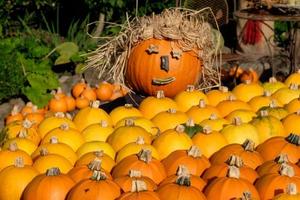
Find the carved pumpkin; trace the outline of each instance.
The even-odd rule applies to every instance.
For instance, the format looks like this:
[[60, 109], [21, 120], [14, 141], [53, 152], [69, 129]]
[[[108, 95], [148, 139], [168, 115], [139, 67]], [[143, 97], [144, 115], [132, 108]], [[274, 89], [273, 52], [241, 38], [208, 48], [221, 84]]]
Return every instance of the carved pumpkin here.
[[274, 197], [273, 200], [296, 200], [300, 199], [300, 193], [298, 192], [296, 184], [292, 183], [289, 183], [286, 190], [286, 193], [282, 194], [280, 194]]
[[118, 121], [122, 120], [123, 119], [129, 117], [142, 117], [142, 113], [136, 108], [131, 104], [126, 104], [123, 106], [119, 106], [113, 109], [109, 114], [112, 120], [114, 126], [115, 125], [116, 125]]
[[155, 95], [158, 90], [163, 90], [168, 97], [173, 97], [178, 93], [183, 90], [189, 85], [195, 85], [198, 81], [200, 77], [201, 66], [202, 64], [201, 60], [194, 51], [182, 51], [178, 45], [172, 41], [152, 38], [141, 42], [133, 48], [128, 59], [125, 77], [134, 90], [144, 94]]

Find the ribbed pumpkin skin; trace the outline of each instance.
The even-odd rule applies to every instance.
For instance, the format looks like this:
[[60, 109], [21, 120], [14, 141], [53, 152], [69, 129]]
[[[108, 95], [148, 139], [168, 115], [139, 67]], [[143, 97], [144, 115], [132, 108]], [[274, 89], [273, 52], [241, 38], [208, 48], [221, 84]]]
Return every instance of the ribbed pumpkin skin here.
[[300, 75], [299, 71], [297, 72], [292, 74], [288, 76], [284, 83], [288, 86], [291, 84], [298, 84], [299, 86], [300, 82]]
[[125, 193], [120, 197], [116, 200], [161, 200], [157, 194], [156, 192], [148, 191], [143, 191], [141, 192], [129, 192]]
[[102, 151], [113, 159], [115, 159], [115, 152], [112, 146], [109, 144], [105, 142], [98, 141], [94, 141], [92, 142], [87, 142], [82, 145], [76, 152], [79, 158], [85, 154], [91, 152], [98, 151], [102, 150]]
[[157, 127], [155, 127], [154, 123], [150, 120], [144, 117], [128, 117], [130, 118], [125, 118], [119, 121], [114, 127], [115, 129], [121, 126], [125, 126], [125, 121], [129, 119], [131, 119], [133, 120], [135, 125], [143, 128], [148, 132], [152, 134], [153, 136], [157, 135], [158, 131]]
[[8, 149], [10, 144], [15, 143], [16, 143], [19, 149], [24, 151], [29, 155], [30, 155], [37, 149], [37, 145], [32, 142], [31, 140], [24, 138], [14, 138], [7, 140], [3, 145], [2, 150], [4, 150]]
[[119, 121], [125, 118], [130, 117], [142, 117], [142, 113], [136, 108], [132, 106], [128, 106], [124, 105], [126, 106], [120, 106], [113, 109], [109, 114], [112, 120], [114, 126], [115, 125], [116, 125], [118, 121]]
[[296, 90], [288, 88], [282, 88], [276, 91], [276, 92], [272, 94], [272, 97], [276, 99], [281, 103], [284, 105], [287, 104], [294, 99], [298, 98], [300, 94], [300, 90]]
[[141, 177], [131, 177], [127, 175], [128, 176], [123, 176], [115, 178], [114, 181], [115, 183], [119, 185], [119, 186], [123, 192], [130, 192], [132, 189], [132, 182], [136, 180], [145, 182], [148, 191], [155, 191], [157, 188], [157, 186], [153, 180], [148, 177], [143, 176]]
[[43, 156], [39, 156], [35, 161], [32, 166], [36, 169], [41, 173], [45, 173], [47, 170], [48, 169], [54, 167], [58, 167], [62, 173], [66, 173], [70, 170], [72, 169], [73, 165], [65, 158], [59, 155], [55, 154], [50, 154]]
[[[81, 181], [85, 179], [89, 179], [93, 174], [93, 170], [91, 169], [86, 165], [84, 166], [78, 166], [73, 168], [68, 172], [68, 176], [72, 178], [73, 179], [75, 183], [79, 183]], [[101, 168], [101, 172], [103, 172], [107, 177], [105, 178], [112, 180], [112, 178], [110, 174]]]
[[215, 90], [210, 90], [206, 95], [208, 99], [209, 103], [209, 105], [214, 106], [215, 106], [222, 101], [227, 100], [232, 93], [229, 91], [222, 91], [222, 89], [213, 89]]
[[[132, 86], [135, 91], [145, 94], [151, 95], [155, 95], [158, 90], [163, 90], [166, 96], [170, 97], [174, 96], [181, 91], [185, 90], [187, 85], [193, 85], [197, 82], [200, 77], [200, 71], [202, 63], [195, 53], [191, 51], [187, 52], [183, 52], [181, 57], [178, 59], [172, 58], [171, 54], [172, 50], [171, 42], [166, 40], [153, 39], [149, 39], [142, 42], [133, 48], [129, 57], [125, 76], [128, 83]], [[172, 77], [176, 78], [175, 82], [165, 85], [152, 85], [153, 78], [162, 79]], [[161, 68], [161, 56], [168, 56], [169, 60], [169, 71], [167, 72]], [[158, 46], [158, 53], [152, 53], [150, 56], [147, 51], [150, 45], [154, 45]], [[179, 49], [174, 43], [175, 49]]]
[[217, 117], [221, 117], [221, 115], [218, 109], [214, 107], [209, 105], [205, 105], [205, 107], [196, 106], [192, 106], [186, 113], [188, 116], [188, 117], [193, 119], [195, 123], [199, 123], [206, 119], [209, 119], [212, 114], [216, 115]]
[[299, 109], [300, 111], [300, 98], [296, 98], [298, 99], [295, 99], [291, 101], [287, 104], [286, 103], [285, 108], [289, 113], [293, 113], [298, 111]]
[[81, 133], [83, 135], [85, 142], [98, 141], [103, 141], [105, 142], [110, 134], [114, 131], [114, 128], [110, 127], [112, 126], [108, 126], [106, 127], [101, 125], [101, 123], [96, 123], [98, 124], [94, 124], [90, 125], [84, 129]]
[[247, 102], [251, 99], [256, 96], [260, 96], [263, 95], [264, 90], [263, 87], [256, 83], [241, 83], [234, 88], [232, 92], [237, 98], [238, 99], [242, 101]]
[[210, 126], [212, 130], [216, 131], [220, 131], [227, 125], [231, 123], [225, 119], [221, 118], [216, 118], [218, 119], [208, 119], [204, 120], [198, 124], [203, 127], [206, 126]]
[[300, 114], [294, 113], [293, 114], [289, 114], [289, 115], [282, 119], [282, 123], [287, 133], [293, 133], [300, 134], [300, 125], [299, 127], [300, 119]]
[[21, 157], [23, 160], [25, 165], [32, 165], [32, 160], [30, 156], [25, 152], [22, 150], [10, 151], [12, 150], [6, 149], [8, 150], [4, 150], [0, 151], [0, 171], [6, 167], [14, 164], [16, 158]]
[[237, 109], [239, 110], [235, 110], [228, 114], [225, 118], [227, 120], [231, 122], [233, 121], [235, 117], [240, 117], [240, 118], [243, 123], [247, 123], [251, 121], [253, 118], [257, 116], [255, 112], [249, 110]]
[[[190, 177], [191, 186], [192, 186], [200, 190], [201, 192], [204, 189], [207, 184], [208, 183], [201, 178], [201, 177], [194, 175], [189, 175]], [[159, 186], [161, 187], [167, 184], [174, 183], [175, 183], [178, 177], [178, 175], [173, 175], [169, 176], [162, 181]]]
[[[280, 170], [281, 164], [277, 163], [274, 161], [266, 161], [260, 166], [256, 169], [256, 170], [259, 175], [259, 176], [263, 176], [267, 174], [279, 174]], [[300, 167], [298, 165], [288, 162], [288, 166], [289, 165], [294, 168], [295, 176], [300, 176]]]

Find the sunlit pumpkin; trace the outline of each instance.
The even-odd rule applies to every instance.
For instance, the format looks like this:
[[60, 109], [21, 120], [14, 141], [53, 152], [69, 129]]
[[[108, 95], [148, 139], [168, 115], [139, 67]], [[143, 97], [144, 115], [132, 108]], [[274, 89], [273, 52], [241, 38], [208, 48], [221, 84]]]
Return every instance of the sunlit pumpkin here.
[[287, 104], [286, 104], [284, 108], [290, 113], [293, 113], [298, 111], [299, 109], [300, 111], [300, 97], [297, 98], [291, 101]]
[[282, 107], [279, 106], [276, 102], [276, 100], [271, 100], [271, 104], [270, 102], [269, 106], [263, 107], [257, 112], [263, 111], [267, 111], [268, 113], [268, 115], [275, 117], [280, 120], [281, 120], [287, 116], [289, 114], [287, 110]]
[[293, 113], [286, 116], [286, 117], [282, 119], [282, 123], [287, 133], [293, 133], [300, 134], [300, 129], [299, 125], [300, 121], [300, 110], [299, 110], [295, 113]]
[[228, 114], [225, 118], [227, 120], [231, 122], [233, 121], [235, 117], [239, 117], [243, 123], [247, 123], [251, 121], [253, 118], [257, 116], [257, 114], [253, 111], [241, 109], [237, 109], [239, 110], [235, 110]]
[[23, 116], [20, 112], [20, 106], [18, 105], [14, 105], [9, 115], [7, 117], [6, 115], [5, 122], [6, 125], [12, 122], [17, 121], [22, 121], [24, 117]]
[[272, 97], [276, 99], [281, 103], [284, 105], [287, 104], [294, 99], [298, 98], [300, 94], [300, 89], [299, 91], [298, 85], [294, 84], [292, 84], [287, 88], [282, 88], [278, 90], [274, 93], [273, 92]]
[[287, 186], [286, 192], [275, 196], [273, 199], [274, 200], [296, 200], [300, 199], [300, 194], [297, 189], [297, 185], [293, 183], [289, 183]]
[[113, 90], [114, 88], [112, 84], [104, 81], [102, 82], [101, 82], [96, 86], [96, 90], [95, 90], [97, 97], [100, 101], [108, 101], [111, 97], [113, 93]]
[[24, 151], [29, 155], [30, 155], [37, 149], [37, 145], [32, 141], [28, 139], [21, 137], [18, 137], [14, 138], [6, 140], [2, 147], [2, 150], [4, 150], [8, 149], [11, 144], [16, 143], [19, 149]]
[[207, 126], [211, 127], [212, 130], [216, 131], [220, 131], [227, 125], [231, 123], [227, 120], [223, 118], [218, 117], [214, 114], [212, 114], [209, 119], [206, 119], [199, 123], [199, 125], [203, 127]]
[[108, 143], [100, 141], [90, 141], [92, 142], [87, 142], [83, 144], [78, 148], [77, 152], [76, 152], [79, 158], [85, 154], [91, 152], [99, 151], [103, 151], [105, 154], [109, 156], [113, 159], [115, 159], [115, 151], [112, 146]]
[[113, 125], [114, 125], [119, 121], [125, 118], [130, 117], [142, 117], [142, 113], [136, 108], [131, 104], [126, 104], [123, 106], [119, 106], [113, 109], [109, 114], [112, 120]]
[[92, 124], [83, 129], [81, 133], [85, 141], [85, 142], [98, 141], [106, 141], [110, 134], [111, 135], [113, 133], [114, 129], [113, 127], [108, 125], [107, 121], [103, 120], [100, 123]]
[[230, 113], [235, 110], [242, 109], [247, 110], [251, 110], [251, 109], [250, 105], [245, 102], [241, 101], [242, 100], [237, 100], [235, 96], [230, 95], [227, 100], [221, 101], [216, 107], [219, 111], [220, 112], [222, 117], [224, 117], [228, 115]]
[[265, 95], [253, 97], [248, 103], [251, 107], [254, 112], [256, 112], [262, 108], [265, 107], [269, 106], [273, 100], [275, 102], [277, 106], [281, 107], [284, 106], [275, 99], [271, 97], [271, 93], [269, 91], [265, 91], [264, 94]]
[[214, 106], [215, 106], [222, 101], [227, 100], [232, 93], [228, 90], [228, 88], [224, 86], [220, 86], [218, 89], [214, 89], [207, 92], [206, 95], [208, 99], [209, 103], [209, 105]]
[[300, 71], [298, 70], [297, 72], [290, 74], [287, 78], [284, 83], [288, 86], [292, 84], [295, 84], [300, 85]]
[[253, 82], [249, 81], [245, 81], [245, 83], [242, 83], [236, 86], [232, 91], [232, 92], [235, 96], [237, 99], [242, 101], [247, 102], [251, 99], [256, 96], [260, 96], [263, 95], [264, 91], [263, 87], [258, 83]]
[[264, 82], [262, 85], [262, 87], [266, 90], [264, 91], [268, 91], [272, 94], [278, 90], [282, 88], [287, 87], [285, 84], [279, 81], [274, 77], [270, 77], [268, 82]]

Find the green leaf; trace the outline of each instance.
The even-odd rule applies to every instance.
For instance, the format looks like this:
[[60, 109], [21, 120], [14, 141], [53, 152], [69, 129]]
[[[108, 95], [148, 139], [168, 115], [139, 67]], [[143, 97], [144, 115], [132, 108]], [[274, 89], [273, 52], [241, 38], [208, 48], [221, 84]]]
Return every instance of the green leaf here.
[[75, 43], [71, 42], [65, 42], [56, 47], [56, 51], [61, 55], [70, 55], [70, 57], [78, 52], [79, 50], [78, 46]]
[[48, 91], [44, 90], [40, 90], [36, 88], [30, 87], [25, 87], [23, 90], [23, 92], [31, 102], [32, 102], [40, 108], [46, 106], [52, 97], [52, 95], [46, 92]]
[[81, 63], [80, 63], [76, 65], [75, 72], [76, 74], [80, 74], [84, 72], [84, 70], [85, 64]]
[[185, 132], [188, 136], [189, 134], [189, 137], [193, 137], [196, 133], [201, 132], [203, 131], [203, 127], [197, 124], [196, 124], [193, 126], [189, 126], [184, 123], [185, 124], [181, 124], [185, 127]]
[[57, 65], [59, 65], [69, 63], [71, 62], [70, 57], [71, 56], [66, 55], [62, 55], [60, 56], [56, 59], [54, 64]]

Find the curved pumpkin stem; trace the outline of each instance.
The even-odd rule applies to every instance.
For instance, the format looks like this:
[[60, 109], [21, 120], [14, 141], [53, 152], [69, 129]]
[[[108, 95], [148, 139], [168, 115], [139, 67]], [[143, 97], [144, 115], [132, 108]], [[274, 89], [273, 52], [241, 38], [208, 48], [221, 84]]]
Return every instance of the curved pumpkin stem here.
[[192, 145], [188, 151], [188, 156], [190, 156], [194, 158], [200, 158], [202, 154], [201, 155], [201, 151], [197, 146], [193, 145], [193, 147]]
[[240, 171], [238, 167], [234, 166], [229, 166], [229, 168], [227, 176], [230, 178], [234, 178], [239, 179], [240, 177]]
[[190, 173], [188, 169], [185, 165], [179, 165], [177, 169], [176, 174], [178, 176], [190, 176]]
[[188, 176], [182, 175], [184, 176], [179, 176], [176, 180], [176, 184], [180, 185], [181, 186], [190, 186], [191, 184], [190, 176]]
[[138, 155], [139, 160], [143, 161], [147, 163], [150, 163], [152, 159], [152, 154], [151, 150], [143, 149], [138, 153], [137, 157]]
[[300, 136], [296, 134], [292, 133], [290, 133], [285, 139], [286, 141], [292, 144], [299, 146], [300, 144]]
[[88, 168], [92, 171], [97, 170], [98, 171], [102, 170], [101, 169], [102, 160], [98, 158], [96, 158], [88, 164]]
[[60, 169], [56, 167], [52, 167], [54, 168], [47, 169], [46, 174], [46, 176], [57, 176], [61, 174]]
[[251, 151], [251, 152], [255, 151], [255, 144], [252, 140], [248, 139], [245, 139], [247, 140], [242, 144], [242, 148], [243, 147], [245, 151]]
[[147, 191], [147, 186], [145, 182], [141, 180], [132, 180], [132, 185], [131, 192], [138, 192]]
[[275, 158], [275, 162], [279, 164], [288, 163], [289, 162], [288, 157], [288, 155], [286, 154], [281, 154]]
[[13, 142], [9, 144], [8, 150], [11, 151], [17, 151], [19, 149], [17, 143], [15, 142]]
[[280, 165], [280, 171], [279, 169], [280, 175], [284, 176], [293, 177], [295, 174], [294, 168], [291, 166], [285, 163], [284, 163]]
[[134, 178], [138, 178], [142, 177], [142, 172], [138, 170], [130, 170], [129, 173], [129, 177]]
[[94, 170], [92, 175], [90, 179], [93, 180], [97, 181], [106, 180], [107, 179], [107, 175], [103, 172], [96, 170]]
[[14, 166], [20, 168], [24, 167], [25, 165], [24, 166], [24, 161], [23, 157], [17, 157], [14, 162]]
[[289, 183], [287, 187], [287, 194], [292, 195], [297, 195], [298, 193], [297, 189], [297, 185], [294, 183]]
[[230, 166], [235, 166], [239, 168], [243, 166], [244, 165], [243, 161], [241, 157], [235, 155], [231, 155], [227, 160], [228, 161], [224, 162]]

